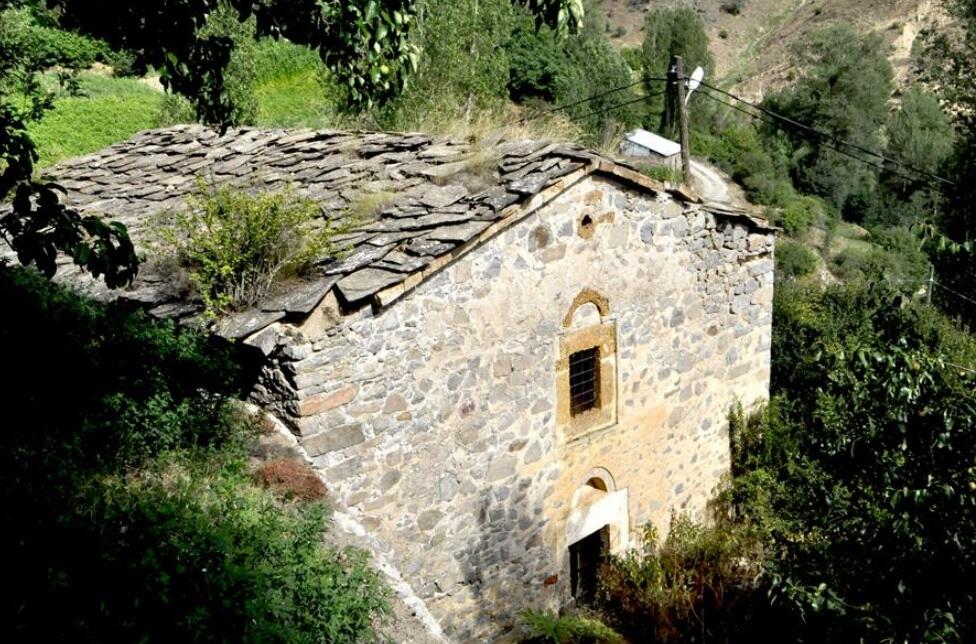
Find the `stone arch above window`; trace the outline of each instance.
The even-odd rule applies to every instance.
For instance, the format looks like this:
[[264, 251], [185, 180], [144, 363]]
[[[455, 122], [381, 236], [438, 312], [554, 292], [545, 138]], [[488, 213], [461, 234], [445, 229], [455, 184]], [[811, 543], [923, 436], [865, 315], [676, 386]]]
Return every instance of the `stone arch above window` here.
[[584, 288], [576, 297], [571, 305], [563, 322], [563, 328], [570, 328], [574, 326], [574, 321], [577, 311], [583, 307], [590, 308], [585, 305], [591, 305], [595, 306], [601, 318], [606, 317], [610, 312], [608, 299], [592, 289], [588, 288]]
[[600, 490], [608, 492], [612, 492], [616, 491], [616, 484], [613, 476], [610, 471], [603, 467], [595, 467], [585, 474], [585, 484]]

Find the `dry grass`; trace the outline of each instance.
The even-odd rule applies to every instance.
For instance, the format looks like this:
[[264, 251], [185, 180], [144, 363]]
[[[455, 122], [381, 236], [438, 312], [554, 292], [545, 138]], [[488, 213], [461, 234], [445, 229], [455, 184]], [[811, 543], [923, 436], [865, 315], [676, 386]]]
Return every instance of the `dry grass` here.
[[348, 216], [351, 223], [350, 229], [363, 223], [376, 219], [380, 212], [382, 210], [393, 203], [397, 196], [393, 191], [378, 190], [380, 191], [368, 191], [357, 194], [354, 200], [348, 205]]
[[577, 141], [582, 134], [581, 128], [563, 115], [557, 113], [541, 114], [509, 103], [504, 108], [479, 112], [467, 119], [456, 118], [444, 120], [435, 118], [416, 123], [412, 129], [466, 140], [474, 144], [481, 144], [492, 146], [504, 141], [532, 140], [547, 141]]
[[269, 489], [278, 496], [288, 500], [314, 501], [324, 499], [327, 493], [327, 488], [314, 471], [305, 463], [296, 459], [281, 458], [262, 464], [254, 474], [256, 482]]
[[434, 119], [416, 124], [418, 130], [468, 142], [470, 151], [462, 158], [463, 168], [450, 181], [462, 183], [470, 192], [477, 192], [495, 184], [498, 165], [502, 159], [497, 146], [504, 142], [531, 140], [543, 142], [557, 141], [576, 142], [582, 134], [581, 128], [561, 114], [540, 114], [511, 103], [500, 109], [480, 112], [467, 119], [440, 120]]

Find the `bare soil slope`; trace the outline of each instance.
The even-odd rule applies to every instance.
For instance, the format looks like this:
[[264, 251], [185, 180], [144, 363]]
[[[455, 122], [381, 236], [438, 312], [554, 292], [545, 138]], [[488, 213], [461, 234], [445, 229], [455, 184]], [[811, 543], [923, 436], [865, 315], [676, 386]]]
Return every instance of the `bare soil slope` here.
[[910, 80], [912, 46], [921, 30], [927, 26], [945, 24], [946, 17], [939, 0], [740, 0], [741, 10], [737, 16], [722, 8], [734, 4], [731, 0], [602, 0], [613, 39], [619, 46], [639, 46], [643, 36], [642, 29], [644, 13], [655, 6], [682, 4], [693, 6], [702, 14], [708, 29], [719, 78], [729, 81], [742, 93], [752, 98], [757, 98], [789, 81], [795, 71], [790, 65], [790, 48], [812, 32], [835, 23], [849, 24], [864, 33], [873, 32], [881, 35], [889, 49], [889, 57], [895, 67], [899, 86], [905, 87]]

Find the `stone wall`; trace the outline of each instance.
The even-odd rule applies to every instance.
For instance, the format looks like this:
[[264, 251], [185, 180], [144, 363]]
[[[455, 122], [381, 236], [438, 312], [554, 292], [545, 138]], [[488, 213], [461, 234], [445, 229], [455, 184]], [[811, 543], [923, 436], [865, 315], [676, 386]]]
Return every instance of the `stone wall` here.
[[[724, 218], [670, 199], [637, 192], [600, 178], [590, 176], [493, 240], [451, 264], [394, 305], [375, 315], [367, 310], [340, 319], [328, 301], [277, 356], [276, 369], [268, 372], [261, 393], [275, 398], [328, 481], [333, 495], [394, 551], [400, 569], [456, 641], [500, 631], [518, 610], [529, 605], [556, 605], [569, 595], [567, 544], [593, 527], [611, 524], [611, 548], [626, 548], [630, 533], [649, 520], [664, 530], [673, 509], [700, 515], [729, 462], [726, 414], [737, 399], [748, 405], [767, 397], [773, 280], [773, 236], [741, 219]], [[616, 424], [570, 435], [556, 420], [556, 371], [566, 316], [584, 288], [605, 297], [606, 311], [578, 315], [579, 324], [612, 324], [616, 334]]]

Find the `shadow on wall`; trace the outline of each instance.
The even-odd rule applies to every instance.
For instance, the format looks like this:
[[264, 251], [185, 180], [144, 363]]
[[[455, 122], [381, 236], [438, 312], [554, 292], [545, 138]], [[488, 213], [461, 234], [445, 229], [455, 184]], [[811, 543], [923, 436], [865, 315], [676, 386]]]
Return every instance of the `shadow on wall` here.
[[596, 574], [601, 558], [611, 551], [618, 552], [628, 544], [627, 491], [617, 491], [612, 475], [603, 468], [593, 468], [579, 485], [564, 525], [558, 526], [557, 543], [547, 543], [543, 533], [549, 522], [544, 516], [543, 502], [555, 487], [551, 481], [541, 486], [528, 477], [520, 477], [484, 492], [481, 498], [482, 508], [477, 517], [479, 536], [457, 555], [475, 602], [474, 613], [450, 618], [452, 635], [462, 641], [509, 631], [517, 624], [519, 612], [526, 608], [557, 610], [573, 596], [582, 596], [595, 591]]
[[527, 477], [517, 477], [484, 491], [481, 497], [481, 511], [477, 514], [478, 534], [456, 557], [475, 603], [472, 613], [449, 618], [452, 637], [461, 641], [508, 631], [515, 626], [518, 614], [522, 609], [544, 603], [554, 604], [557, 597], [553, 576], [557, 571], [550, 551], [543, 539], [543, 530], [547, 523], [543, 515], [543, 500], [547, 491]]

